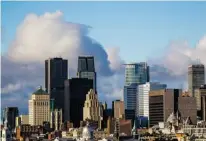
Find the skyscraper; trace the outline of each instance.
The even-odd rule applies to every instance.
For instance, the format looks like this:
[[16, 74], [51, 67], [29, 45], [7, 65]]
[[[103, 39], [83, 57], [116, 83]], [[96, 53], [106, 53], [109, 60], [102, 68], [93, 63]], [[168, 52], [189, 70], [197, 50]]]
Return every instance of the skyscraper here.
[[68, 75], [68, 61], [61, 58], [51, 58], [45, 61], [45, 84], [46, 92], [50, 94], [50, 98], [53, 99], [54, 99], [54, 108], [62, 109], [64, 114], [64, 81], [67, 79]]
[[78, 70], [77, 74], [78, 78], [87, 78], [93, 80], [93, 88], [96, 92], [96, 75], [95, 68], [94, 57], [92, 56], [79, 56], [78, 61]]
[[86, 96], [86, 98], [83, 109], [83, 119], [84, 121], [88, 119], [94, 121], [99, 121], [100, 119], [100, 109], [99, 105], [100, 106], [98, 101], [98, 97], [94, 90], [92, 89], [90, 89], [90, 90]]
[[194, 97], [195, 94], [194, 93], [195, 89], [198, 89], [201, 85], [205, 84], [205, 76], [204, 65], [202, 64], [195, 64], [188, 67], [188, 86], [190, 95]]
[[6, 107], [3, 112], [3, 122], [7, 121], [7, 126], [10, 130], [15, 128], [16, 122], [16, 118], [19, 114], [18, 108], [16, 107]]
[[32, 93], [31, 97], [29, 101], [29, 124], [32, 125], [43, 125], [43, 122], [46, 121], [50, 121], [50, 95], [42, 89], [42, 87], [39, 88], [39, 89]]
[[138, 85], [143, 84], [147, 82], [149, 82], [150, 78], [149, 73], [149, 67], [146, 62], [139, 62], [141, 63], [125, 64], [125, 80], [124, 93], [124, 97], [125, 109], [127, 109], [136, 110], [137, 102], [138, 89]]
[[165, 84], [161, 84], [157, 82], [147, 82], [147, 83], [139, 85], [138, 88], [137, 104], [137, 115], [140, 116], [147, 117], [148, 119], [149, 115], [149, 91], [153, 90], [166, 89], [167, 85]]
[[83, 111], [84, 103], [86, 99], [86, 94], [87, 94], [89, 90], [93, 88], [93, 81], [88, 79], [89, 78], [73, 78], [71, 79], [65, 80], [65, 94], [64, 98], [65, 102], [65, 112], [64, 117], [65, 115], [65, 121], [69, 121], [72, 122], [74, 127], [79, 127], [80, 125], [80, 121], [84, 120], [83, 119]]

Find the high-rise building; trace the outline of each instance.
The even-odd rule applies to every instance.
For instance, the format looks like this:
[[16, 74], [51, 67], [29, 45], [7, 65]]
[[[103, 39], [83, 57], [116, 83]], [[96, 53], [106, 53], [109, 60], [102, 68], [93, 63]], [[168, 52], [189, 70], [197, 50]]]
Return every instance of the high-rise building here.
[[149, 121], [150, 127], [154, 126], [155, 125], [159, 123], [157, 122], [166, 122], [167, 119], [171, 113], [176, 113], [178, 110], [178, 97], [182, 94], [182, 90], [178, 89], [164, 89], [160, 90], [153, 90], [149, 92]]
[[72, 122], [74, 127], [79, 127], [80, 125], [80, 121], [84, 120], [83, 119], [83, 111], [84, 103], [86, 99], [86, 94], [87, 94], [89, 90], [93, 88], [93, 81], [88, 79], [89, 78], [71, 78], [73, 79], [65, 80], [65, 94], [64, 98], [65, 102], [65, 112], [64, 117], [65, 115], [65, 121], [69, 121]]
[[19, 111], [17, 107], [6, 107], [3, 112], [3, 122], [7, 121], [7, 124], [6, 122], [8, 129], [10, 129], [11, 130], [15, 128], [16, 124], [16, 117], [18, 117], [19, 113]]
[[149, 66], [147, 66], [147, 63], [143, 62], [140, 63], [126, 64], [125, 65], [125, 80], [124, 93], [124, 97], [125, 109], [131, 109], [136, 110], [137, 104], [138, 85], [143, 84], [147, 82], [149, 82], [150, 78], [149, 73]]
[[196, 65], [192, 65], [188, 67], [188, 86], [190, 95], [194, 97], [195, 95], [194, 91], [196, 90], [194, 89], [198, 89], [201, 85], [205, 84], [205, 72], [204, 68], [205, 69], [203, 64], [194, 64]]
[[119, 100], [116, 100], [112, 102], [113, 117], [115, 118], [119, 118], [123, 119], [125, 116], [124, 102]]
[[142, 116], [148, 118], [149, 118], [149, 91], [154, 90], [166, 89], [167, 85], [165, 84], [161, 84], [158, 82], [147, 82], [147, 83], [139, 85], [138, 88], [137, 104], [137, 114], [138, 116]]
[[201, 117], [202, 120], [206, 121], [206, 84], [202, 85], [199, 87], [201, 88], [195, 89], [195, 94], [196, 102], [197, 106], [198, 116]]
[[21, 125], [28, 124], [29, 124], [29, 115], [20, 115], [21, 123]]
[[64, 82], [68, 77], [68, 61], [61, 58], [51, 58], [45, 61], [45, 85], [46, 91], [49, 95], [50, 93], [50, 98], [54, 100], [54, 108], [62, 109], [64, 114]]
[[92, 89], [91, 88], [86, 96], [86, 98], [83, 109], [83, 120], [86, 121], [87, 119], [90, 120], [95, 121], [99, 121], [100, 119], [100, 109], [99, 105], [100, 106], [98, 101], [98, 97], [94, 90]]
[[57, 130], [61, 130], [62, 122], [63, 124], [62, 119], [63, 115], [62, 114], [62, 109], [53, 109], [55, 110], [51, 111], [50, 126], [52, 129]]
[[29, 101], [29, 124], [32, 125], [43, 125], [43, 122], [47, 121], [48, 123], [50, 120], [50, 95], [41, 88], [43, 87], [40, 87], [37, 91], [33, 92]]
[[93, 88], [96, 92], [96, 75], [95, 68], [94, 57], [92, 56], [79, 56], [78, 61], [78, 70], [77, 74], [78, 78], [87, 78], [93, 80]]
[[196, 101], [195, 97], [186, 96], [182, 95], [183, 96], [179, 96], [178, 101], [178, 111], [180, 112], [181, 116], [181, 118], [185, 120], [186, 120], [189, 116], [192, 123], [190, 124], [196, 125], [197, 123], [197, 114]]

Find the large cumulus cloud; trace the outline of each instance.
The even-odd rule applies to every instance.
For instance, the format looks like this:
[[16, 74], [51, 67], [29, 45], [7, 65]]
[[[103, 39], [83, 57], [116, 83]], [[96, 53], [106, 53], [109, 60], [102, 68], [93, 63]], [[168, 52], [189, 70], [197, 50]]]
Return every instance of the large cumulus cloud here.
[[[15, 38], [8, 50], [8, 52], [2, 56], [2, 92], [3, 98], [2, 105], [4, 106], [9, 105], [13, 102], [9, 102], [9, 97], [15, 93], [19, 95], [28, 100], [28, 96], [21, 93], [30, 92], [33, 90], [39, 85], [44, 85], [44, 60], [50, 57], [62, 57], [68, 59], [69, 73], [69, 77], [75, 77], [76, 72], [77, 68], [77, 62], [78, 56], [83, 55], [93, 55], [95, 58], [95, 64], [96, 70], [98, 74], [98, 87], [102, 87], [101, 79], [109, 78], [114, 76], [116, 72], [120, 72], [121, 66], [121, 60], [119, 60], [118, 56], [115, 52], [116, 49], [111, 49], [111, 48], [106, 51], [97, 41], [88, 36], [89, 31], [91, 27], [81, 24], [72, 23], [64, 20], [63, 13], [59, 11], [52, 13], [46, 13], [39, 16], [35, 14], [30, 14], [26, 16], [23, 22], [19, 25], [17, 29]], [[100, 89], [99, 93], [104, 96], [104, 89]], [[106, 94], [112, 95], [113, 91], [114, 90], [110, 89], [111, 91]], [[111, 83], [109, 87], [113, 87]], [[31, 89], [28, 92], [28, 87]], [[4, 101], [7, 97], [8, 99]]]
[[[9, 47], [8, 51], [2, 57], [2, 84], [1, 88], [2, 103], [2, 107], [18, 105], [21, 109], [27, 108], [28, 99], [31, 93], [39, 85], [44, 85], [44, 60], [50, 57], [62, 57], [68, 60], [69, 72], [69, 76], [73, 78], [76, 74], [77, 64], [77, 59], [79, 55], [93, 55], [95, 58], [95, 64], [98, 75], [97, 76], [97, 86], [100, 100], [105, 100], [110, 102], [114, 99], [121, 99], [123, 95], [124, 75], [124, 69], [122, 65], [125, 61], [119, 55], [120, 48], [103, 48], [100, 43], [88, 36], [91, 27], [86, 25], [68, 22], [64, 18], [62, 12], [58, 11], [53, 13], [46, 13], [42, 15], [31, 14], [27, 15], [17, 29], [15, 38]], [[148, 62], [150, 66], [150, 72], [152, 81], [159, 81], [163, 83], [167, 83], [169, 87], [178, 87], [184, 85], [185, 88], [187, 84], [187, 66], [199, 58], [202, 63], [206, 65], [206, 35], [197, 43], [196, 47], [190, 47], [186, 41], [172, 41], [165, 49], [163, 56], [158, 58], [150, 58]]]

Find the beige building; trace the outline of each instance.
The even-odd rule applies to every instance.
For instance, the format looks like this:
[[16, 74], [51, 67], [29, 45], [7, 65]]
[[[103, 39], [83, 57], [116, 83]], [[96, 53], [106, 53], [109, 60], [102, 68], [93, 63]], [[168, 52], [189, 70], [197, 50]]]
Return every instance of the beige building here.
[[29, 124], [29, 115], [21, 115], [17, 117], [16, 118], [16, 127], [18, 127], [25, 124]]
[[124, 102], [119, 100], [114, 101], [112, 102], [112, 106], [114, 114], [114, 118], [124, 118], [125, 112], [124, 106]]
[[83, 111], [83, 120], [86, 121], [84, 120], [88, 119], [96, 121], [99, 121], [100, 115], [100, 108], [98, 100], [98, 96], [97, 95], [93, 89], [90, 89], [90, 90], [86, 96], [86, 100], [84, 104]]
[[29, 124], [29, 115], [20, 115], [21, 120], [21, 124]]
[[32, 94], [30, 99], [29, 102], [29, 124], [32, 125], [42, 125], [44, 121], [48, 121], [49, 123], [50, 119], [50, 98], [49, 94], [45, 92], [42, 88], [41, 86], [39, 89]]
[[206, 120], [206, 85], [202, 85], [197, 89], [195, 89], [195, 96], [197, 105], [197, 109], [199, 114], [200, 115], [197, 115], [202, 117], [202, 120]]

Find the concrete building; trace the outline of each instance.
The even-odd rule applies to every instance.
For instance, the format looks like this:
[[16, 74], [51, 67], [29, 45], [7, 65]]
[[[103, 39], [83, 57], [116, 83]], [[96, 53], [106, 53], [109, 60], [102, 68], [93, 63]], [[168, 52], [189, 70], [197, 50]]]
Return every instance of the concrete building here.
[[50, 126], [52, 129], [57, 130], [61, 130], [62, 124], [63, 123], [62, 120], [63, 116], [62, 111], [62, 109], [56, 109], [53, 111], [51, 111]]
[[29, 124], [29, 115], [20, 115], [21, 121], [21, 125], [25, 124]]
[[160, 90], [153, 90], [149, 92], [149, 123], [150, 127], [154, 126], [155, 125], [159, 123], [157, 122], [166, 122], [167, 119], [171, 113], [176, 113], [178, 110], [178, 97], [182, 94], [182, 90], [178, 89], [164, 89]]
[[11, 130], [15, 128], [16, 126], [16, 117], [20, 116], [19, 115], [19, 111], [17, 107], [6, 107], [3, 112], [3, 124], [6, 120], [7, 122], [7, 126], [9, 130]]
[[190, 117], [190, 119], [193, 125], [196, 125], [197, 123], [197, 114], [196, 101], [195, 97], [185, 96], [179, 96], [178, 101], [178, 110], [180, 113], [181, 114], [181, 118], [185, 120], [189, 117]]
[[50, 98], [54, 100], [54, 108], [62, 109], [64, 115], [64, 82], [67, 78], [68, 80], [68, 61], [61, 58], [49, 58], [49, 59], [45, 61], [45, 85], [46, 91], [49, 95], [50, 93]]
[[99, 121], [100, 119], [100, 108], [98, 100], [98, 96], [93, 89], [90, 89], [87, 95], [86, 94], [86, 98], [83, 109], [83, 120], [85, 121], [87, 119], [95, 121]]
[[198, 89], [195, 89], [195, 95], [197, 107], [198, 112], [198, 116], [201, 117], [202, 120], [206, 121], [206, 83], [205, 85], [201, 85]]
[[143, 62], [139, 63], [137, 63], [125, 64], [125, 78], [124, 95], [124, 99], [125, 109], [137, 110], [136, 109], [137, 104], [138, 86], [138, 85], [143, 84], [147, 82], [149, 82], [150, 78], [149, 73], [149, 66], [147, 66], [147, 63]]
[[80, 121], [84, 120], [83, 119], [83, 111], [84, 103], [86, 99], [86, 94], [87, 94], [89, 90], [93, 88], [93, 80], [91, 80], [87, 78], [73, 78], [71, 79], [65, 80], [65, 94], [64, 98], [65, 102], [65, 112], [64, 117], [65, 115], [65, 121], [69, 121], [73, 123], [73, 125], [75, 128], [80, 126]]
[[87, 78], [93, 80], [93, 86], [92, 90], [93, 88], [96, 92], [96, 75], [95, 68], [94, 57], [92, 56], [79, 56], [78, 59], [78, 67], [77, 71], [78, 69], [77, 76], [79, 78]]
[[29, 124], [32, 125], [43, 125], [43, 123], [44, 121], [48, 121], [49, 123], [50, 119], [50, 95], [42, 89], [42, 87], [39, 88], [39, 89], [32, 94], [30, 99], [29, 102]]
[[166, 89], [167, 85], [165, 84], [161, 84], [158, 82], [148, 82], [144, 84], [138, 86], [138, 90], [137, 103], [137, 114], [138, 116], [142, 116], [148, 118], [149, 118], [149, 93], [151, 90], [155, 90]]
[[124, 102], [119, 100], [115, 100], [117, 101], [113, 101], [112, 104], [113, 116], [114, 118], [118, 118], [123, 119], [125, 116]]
[[195, 95], [195, 89], [198, 89], [201, 85], [205, 84], [205, 72], [204, 68], [205, 69], [203, 64], [195, 64], [188, 67], [188, 86], [190, 95], [194, 97]]

